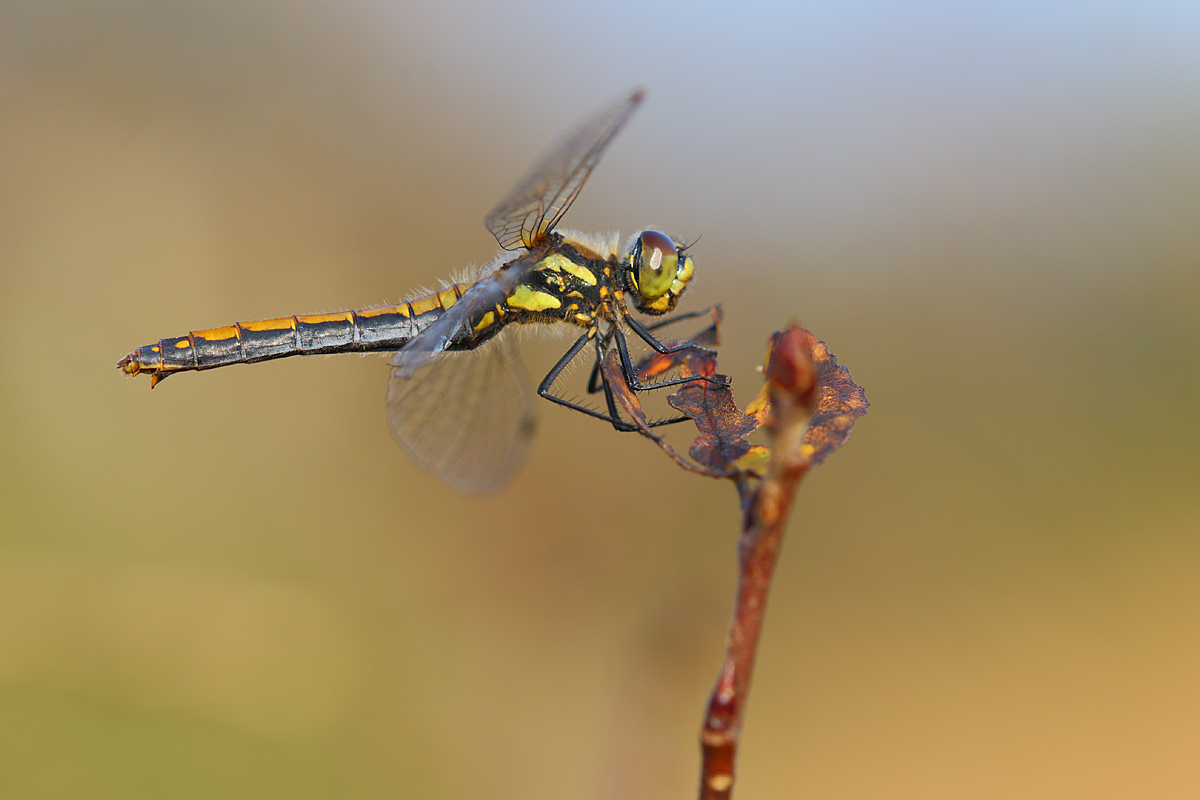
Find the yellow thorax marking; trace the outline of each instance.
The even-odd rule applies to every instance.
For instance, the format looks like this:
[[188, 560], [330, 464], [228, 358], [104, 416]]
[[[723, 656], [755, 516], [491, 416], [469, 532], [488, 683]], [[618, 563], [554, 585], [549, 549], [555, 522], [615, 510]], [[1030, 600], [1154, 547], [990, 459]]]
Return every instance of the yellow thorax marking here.
[[489, 310], [481, 319], [479, 323], [475, 325], [473, 329], [477, 332], [486, 329], [494, 323], [495, 319], [495, 313]]
[[560, 253], [555, 253], [543, 259], [540, 263], [541, 267], [555, 271], [565, 272], [590, 285], [596, 285], [597, 279], [591, 271], [576, 263]]
[[549, 309], [556, 309], [561, 307], [561, 301], [555, 296], [542, 291], [531, 289], [528, 285], [522, 284], [516, 287], [511, 296], [507, 298], [507, 304], [511, 307], [532, 312], [543, 311]]

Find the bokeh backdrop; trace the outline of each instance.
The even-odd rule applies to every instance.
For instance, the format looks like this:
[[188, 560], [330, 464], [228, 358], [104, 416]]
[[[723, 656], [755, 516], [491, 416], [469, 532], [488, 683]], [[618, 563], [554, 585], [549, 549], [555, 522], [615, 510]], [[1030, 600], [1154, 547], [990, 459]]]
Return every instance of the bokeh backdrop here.
[[[542, 403], [540, 434], [516, 483], [500, 497], [463, 500], [409, 463], [387, 434], [382, 406], [387, 364], [379, 357], [294, 359], [177, 377], [152, 391], [113, 368], [124, 352], [158, 338], [241, 320], [385, 304], [496, 252], [481, 218], [540, 152], [575, 121], [638, 84], [650, 93], [569, 214], [571, 228], [631, 231], [652, 224], [692, 240], [699, 275], [685, 305], [726, 304], [722, 366], [749, 400], [766, 336], [799, 318], [846, 363], [873, 403], [851, 442], [805, 482], [785, 545], [750, 703], [737, 798], [1183, 798], [1200, 788], [1200, 9], [1195, 3], [741, 3], [404, 1], [80, 2], [0, 3], [0, 796], [18, 798], [680, 798], [695, 794], [700, 716], [720, 658], [734, 584], [738, 513], [732, 488], [681, 473], [647, 442]], [[532, 373], [546, 370], [563, 346], [552, 339], [523, 347]]]

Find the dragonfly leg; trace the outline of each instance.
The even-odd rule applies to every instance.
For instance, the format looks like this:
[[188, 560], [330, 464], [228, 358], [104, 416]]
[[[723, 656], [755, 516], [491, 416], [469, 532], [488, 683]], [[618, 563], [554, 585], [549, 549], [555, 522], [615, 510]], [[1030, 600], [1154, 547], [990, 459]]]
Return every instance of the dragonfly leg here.
[[697, 311], [683, 312], [673, 314], [666, 318], [645, 327], [649, 331], [657, 330], [682, 321], [711, 315], [714, 309], [718, 308], [717, 303], [706, 308]]
[[[711, 315], [718, 305], [712, 305], [702, 310], [674, 314], [667, 318], [643, 328], [644, 331], [654, 331], [687, 320]], [[601, 361], [599, 357], [594, 364], [589, 378], [587, 391], [593, 394], [599, 391], [601, 387], [600, 368]], [[658, 352], [674, 352], [685, 349], [692, 348], [712, 352], [711, 348], [686, 342], [673, 349], [667, 350], [658, 350]], [[612, 340], [615, 328], [611, 328], [604, 336], [604, 343], [606, 347]], [[639, 337], [647, 341], [654, 348], [654, 344], [639, 332]], [[633, 318], [629, 317], [630, 322], [634, 322]], [[659, 341], [654, 337], [654, 342]], [[650, 388], [656, 388], [653, 384]]]
[[578, 338], [544, 377], [537, 388], [537, 395], [553, 402], [608, 422], [616, 429], [622, 431], [637, 430], [636, 426], [621, 419], [617, 410], [615, 399], [605, 381], [604, 385], [607, 409], [607, 414], [592, 408], [574, 402], [552, 392], [552, 386], [569, 363], [576, 358], [589, 342], [595, 342], [597, 351], [598, 364], [602, 354], [601, 337], [597, 336], [598, 329], [593, 327]]
[[[714, 377], [700, 375], [680, 377], [646, 384], [641, 383], [638, 379], [629, 354], [627, 342], [623, 332], [614, 328], [616, 343], [621, 359], [627, 382], [632, 390], [639, 391], [662, 388], [699, 381], [704, 381], [721, 387], [730, 385], [728, 377], [722, 375]], [[665, 354], [673, 353], [688, 349], [695, 349], [707, 352], [714, 352], [709, 348], [699, 345], [684, 343], [670, 347], [664, 345], [656, 339], [638, 323], [635, 330], [644, 341], [659, 352]]]
[[[639, 430], [637, 426], [621, 418], [612, 389], [599, 371], [599, 366], [603, 359], [607, 336], [597, 336], [596, 329], [591, 329], [576, 340], [541, 381], [537, 389], [537, 394], [545, 399], [605, 421], [620, 431], [632, 431]], [[599, 385], [594, 389], [588, 388], [593, 393], [602, 388], [605, 395], [607, 414], [592, 408], [574, 402], [552, 392], [552, 386], [569, 363], [576, 358], [587, 345], [590, 339], [596, 345], [596, 365], [592, 374], [599, 376]], [[689, 417], [680, 416], [672, 418], [651, 421], [647, 424], [652, 428], [687, 421]]]
[[712, 353], [716, 351], [711, 348], [685, 341], [669, 346], [664, 344], [653, 335], [648, 328], [630, 315], [626, 315], [625, 320], [633, 331], [648, 345], [657, 352], [661, 354], [669, 354], [689, 349]]

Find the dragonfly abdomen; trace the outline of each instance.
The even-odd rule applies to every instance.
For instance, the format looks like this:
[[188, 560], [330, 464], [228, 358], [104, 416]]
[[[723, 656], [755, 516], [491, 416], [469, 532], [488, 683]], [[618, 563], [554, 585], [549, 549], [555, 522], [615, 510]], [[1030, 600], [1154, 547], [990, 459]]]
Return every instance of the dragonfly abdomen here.
[[193, 331], [182, 337], [166, 339], [140, 347], [120, 360], [117, 365], [128, 375], [151, 374], [152, 386], [173, 372], [203, 370], [241, 363], [249, 363], [298, 355], [391, 351], [399, 350], [461, 298], [465, 286], [453, 284], [444, 290], [394, 306], [364, 309], [321, 315], [302, 315], [240, 323], [213, 329]]

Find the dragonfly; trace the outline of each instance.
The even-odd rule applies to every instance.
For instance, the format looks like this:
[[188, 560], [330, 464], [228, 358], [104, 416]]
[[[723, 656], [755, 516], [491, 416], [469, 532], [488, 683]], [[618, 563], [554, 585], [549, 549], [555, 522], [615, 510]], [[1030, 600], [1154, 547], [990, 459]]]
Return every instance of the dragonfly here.
[[[473, 281], [450, 281], [440, 290], [393, 305], [317, 315], [295, 315], [193, 331], [136, 348], [116, 364], [127, 376], [150, 375], [152, 387], [176, 372], [195, 371], [293, 356], [353, 352], [391, 352], [386, 417], [392, 435], [414, 461], [463, 493], [490, 493], [506, 485], [521, 463], [534, 429], [533, 393], [509, 331], [528, 325], [570, 325], [583, 330], [537, 386], [537, 396], [610, 423], [618, 430], [636, 430], [620, 414], [599, 364], [613, 346], [618, 352], [625, 382], [636, 392], [700, 380], [720, 384], [724, 376], [689, 376], [643, 381], [628, 349], [630, 332], [659, 355], [709, 349], [687, 341], [664, 343], [653, 332], [662, 326], [710, 312], [680, 313], [650, 326], [638, 321], [632, 311], [659, 318], [674, 311], [695, 270], [686, 246], [657, 230], [643, 230], [620, 247], [617, 236], [590, 236], [556, 228], [601, 157], [644, 98], [638, 89], [584, 121], [541, 158], [485, 218], [502, 251]], [[554, 392], [561, 372], [591, 345], [597, 358], [588, 383], [588, 393], [604, 392], [605, 406], [598, 409]], [[684, 420], [677, 417], [654, 421], [657, 426]]]

